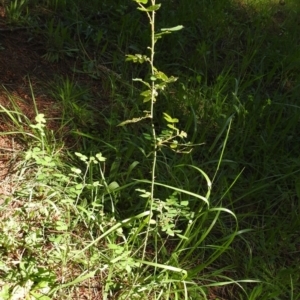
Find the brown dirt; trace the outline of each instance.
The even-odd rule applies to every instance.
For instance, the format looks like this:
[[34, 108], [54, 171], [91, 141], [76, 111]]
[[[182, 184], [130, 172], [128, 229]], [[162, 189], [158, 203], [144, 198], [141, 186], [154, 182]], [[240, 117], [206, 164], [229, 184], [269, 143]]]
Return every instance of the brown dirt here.
[[[13, 189], [11, 177], [14, 169], [16, 155], [22, 151], [24, 146], [20, 142], [17, 135], [7, 135], [7, 132], [12, 131], [12, 125], [3, 109], [14, 109], [10, 100], [13, 96], [14, 101], [23, 115], [33, 122], [36, 115], [34, 103], [35, 102], [39, 113], [45, 113], [48, 120], [47, 126], [52, 129], [60, 125], [51, 120], [60, 118], [60, 111], [58, 102], [51, 98], [47, 92], [46, 86], [58, 76], [69, 76], [75, 78], [71, 71], [72, 61], [61, 61], [58, 63], [50, 63], [43, 58], [43, 52], [45, 52], [40, 43], [33, 39], [30, 39], [31, 35], [26, 31], [26, 28], [18, 28], [11, 30], [6, 26], [5, 17], [5, 11], [0, 4], [0, 184], [0, 205], [4, 198], [12, 193]], [[99, 89], [90, 77], [84, 75], [76, 76], [76, 80], [84, 81], [84, 83], [90, 85], [95, 93]], [[31, 88], [34, 92], [34, 101], [33, 100]]]
[[[18, 134], [8, 132], [18, 131], [7, 115], [6, 110], [16, 110], [12, 103], [14, 103], [25, 118], [33, 122], [36, 115], [36, 107], [39, 113], [44, 113], [48, 121], [47, 126], [54, 130], [59, 128], [60, 124], [59, 122], [60, 114], [59, 103], [50, 97], [47, 93], [47, 85], [58, 76], [67, 76], [74, 77], [71, 71], [72, 61], [65, 61], [57, 63], [51, 63], [45, 60], [42, 56], [41, 46], [29, 39], [31, 35], [24, 29], [11, 30], [6, 26], [4, 10], [0, 3], [0, 205], [4, 203], [5, 199], [14, 194], [17, 180], [17, 170], [22, 152], [27, 148]], [[95, 279], [90, 279], [87, 285], [82, 284], [73, 291], [73, 299], [101, 299], [99, 284]], [[81, 75], [74, 78], [90, 86], [96, 94], [102, 88], [96, 85], [93, 79], [85, 75]]]
[[[24, 115], [32, 121], [36, 115], [31, 94], [30, 83], [33, 89], [38, 111], [45, 112], [48, 116], [53, 117], [56, 113], [48, 108], [53, 107], [53, 100], [43, 93], [42, 88], [42, 83], [50, 79], [58, 70], [41, 59], [41, 58], [31, 46], [28, 40], [28, 35], [22, 31], [7, 31], [3, 24], [3, 18], [0, 17], [0, 87], [0, 103], [1, 107], [0, 112], [0, 182], [2, 183], [0, 187], [0, 200], [2, 195], [9, 195], [12, 191], [11, 181], [9, 178], [12, 172], [13, 168], [11, 163], [15, 156], [23, 147], [18, 140], [17, 135], [7, 135], [6, 133], [11, 131], [12, 128], [4, 109], [12, 109], [10, 98], [13, 97], [15, 102]], [[0, 12], [0, 16], [4, 14]]]

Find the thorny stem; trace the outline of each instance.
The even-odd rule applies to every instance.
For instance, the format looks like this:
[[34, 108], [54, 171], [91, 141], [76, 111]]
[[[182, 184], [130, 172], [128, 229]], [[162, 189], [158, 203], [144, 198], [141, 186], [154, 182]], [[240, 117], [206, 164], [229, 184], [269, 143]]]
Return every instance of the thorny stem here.
[[[151, 104], [150, 115], [151, 121], [152, 135], [154, 143], [153, 145], [154, 149], [153, 154], [152, 171], [151, 178], [151, 183], [150, 210], [152, 214], [152, 212], [154, 200], [154, 190], [155, 178], [156, 168], [157, 152], [157, 148], [156, 133], [155, 126], [153, 120], [154, 110], [154, 106], [156, 94], [155, 85], [154, 81], [152, 79], [151, 98]], [[151, 75], [154, 76], [154, 67], [155, 45], [155, 11], [152, 11], [151, 31], [151, 50], [150, 48], [151, 54], [150, 59], [151, 71]], [[145, 253], [149, 229], [147, 232], [146, 238], [146, 242], [144, 246], [143, 256]], [[152, 5], [155, 5], [155, 0], [152, 0]], [[149, 224], [148, 228], [150, 226], [151, 216], [149, 219]]]
[[[157, 154], [157, 150], [156, 133], [155, 126], [153, 121], [154, 113], [154, 106], [156, 94], [155, 84], [152, 79], [151, 88], [151, 101], [150, 114], [152, 133], [153, 143], [154, 141], [153, 158], [151, 175], [151, 179], [150, 202], [150, 211], [151, 213], [149, 218], [148, 227], [146, 234], [143, 252], [142, 261], [145, 255], [149, 233], [150, 224], [151, 220], [151, 216], [153, 208], [154, 198], [155, 178], [156, 168]], [[149, 19], [151, 28], [151, 46], [149, 47], [150, 51], [150, 59], [149, 61], [151, 69], [151, 75], [154, 76], [155, 74], [154, 62], [155, 50], [155, 11], [150, 12], [152, 13], [146, 12]], [[152, 7], [154, 6], [156, 0], [151, 0]], [[138, 4], [143, 6], [140, 3]]]

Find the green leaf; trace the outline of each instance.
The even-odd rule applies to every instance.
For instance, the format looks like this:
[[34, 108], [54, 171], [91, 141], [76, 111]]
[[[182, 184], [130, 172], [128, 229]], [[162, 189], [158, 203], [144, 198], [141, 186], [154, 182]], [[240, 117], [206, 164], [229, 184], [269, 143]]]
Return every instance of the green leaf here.
[[138, 3], [147, 4], [148, 2], [148, 0], [133, 0]]
[[147, 198], [151, 196], [151, 193], [143, 189], [136, 189], [136, 191], [141, 193], [140, 196], [140, 197], [145, 198]]
[[55, 229], [59, 231], [67, 231], [68, 229], [68, 225], [62, 221], [56, 221], [55, 225]]
[[151, 90], [147, 90], [141, 93], [140, 94], [141, 96], [146, 97], [151, 96]]
[[100, 161], [98, 162], [102, 162], [106, 161], [106, 158], [102, 156], [102, 153], [98, 153], [97, 155], [96, 153], [96, 158]]
[[44, 114], [38, 114], [35, 118], [35, 119], [37, 123], [42, 123], [40, 124], [45, 123], [46, 123], [46, 121], [44, 117]]
[[178, 147], [178, 143], [175, 139], [170, 146], [171, 149], [176, 149]]
[[71, 286], [77, 285], [77, 284], [86, 280], [90, 278], [95, 276], [96, 271], [93, 271], [87, 274], [78, 276], [76, 279], [67, 283], [59, 285], [51, 290], [50, 292], [51, 294], [57, 291], [57, 290], [65, 288]]
[[137, 9], [141, 11], [149, 12], [156, 11], [161, 7], [161, 4], [155, 4], [157, 5], [153, 5], [148, 7], [138, 7]]
[[[151, 96], [147, 96], [149, 97], [145, 97], [143, 100], [143, 103], [145, 103], [151, 100], [153, 98]], [[154, 103], [156, 98], [154, 97], [153, 101], [154, 99]]]
[[176, 31], [180, 30], [184, 28], [184, 26], [180, 25], [177, 26], [169, 28], [162, 28], [161, 31]]
[[169, 270], [169, 271], [178, 273], [182, 275], [182, 280], [186, 278], [188, 274], [186, 270], [179, 268], [164, 264], [162, 264], [154, 262], [137, 259], [136, 258], [136, 262], [147, 265], [152, 266], [155, 268], [161, 268], [163, 270]]
[[76, 152], [75, 151], [75, 155], [81, 160], [85, 162], [88, 160], [88, 157], [80, 153]]
[[172, 124], [167, 124], [167, 128], [168, 127], [173, 130], [177, 131], [178, 129]]
[[162, 36], [166, 34], [170, 34], [172, 32], [168, 31], [163, 32], [157, 33], [154, 35], [155, 41], [156, 41], [161, 38], [162, 38]]
[[1, 297], [0, 299], [6, 300], [10, 299], [10, 295], [11, 296], [9, 291], [10, 289], [9, 285], [8, 284], [4, 284], [6, 285], [2, 286], [2, 288], [0, 292], [0, 297]]
[[83, 188], [83, 184], [81, 183], [77, 184], [75, 186], [76, 191], [77, 190], [81, 190]]
[[172, 118], [171, 116], [164, 112], [163, 115], [164, 115], [164, 119], [169, 123], [177, 123], [180, 121], [176, 118]]
[[109, 249], [114, 250], [116, 254], [122, 254], [124, 251], [124, 247], [114, 244], [109, 244], [107, 245]]
[[186, 138], [187, 137], [187, 133], [183, 131], [181, 131], [179, 135], [181, 138]]
[[71, 171], [76, 174], [81, 174], [82, 171], [80, 169], [73, 167], [72, 166]]
[[136, 81], [138, 81], [142, 83], [148, 87], [150, 90], [151, 88], [151, 87], [149, 83], [145, 81], [140, 78], [135, 78], [131, 80]]
[[188, 240], [188, 238], [182, 235], [177, 233], [176, 236], [177, 236], [182, 239], [187, 240]]
[[31, 150], [28, 150], [25, 155], [25, 160], [30, 160], [32, 158], [32, 154], [33, 154]]
[[177, 81], [178, 77], [171, 76], [169, 77], [168, 78], [167, 82], [169, 83]]
[[158, 72], [154, 75], [158, 76], [156, 77], [164, 81], [168, 81], [169, 80], [168, 76], [164, 73], [160, 71]]
[[144, 103], [150, 101], [152, 97], [152, 95], [151, 90], [147, 90], [139, 94], [143, 97], [144, 97], [143, 101]]
[[119, 188], [120, 187], [118, 183], [115, 181], [111, 182], [108, 186], [108, 188], [110, 192], [115, 190]]
[[51, 300], [51, 298], [47, 297], [49, 296], [43, 295], [40, 293], [35, 292], [31, 291], [30, 294], [32, 296], [36, 299], [43, 300]]
[[126, 55], [126, 57], [125, 61], [133, 61], [135, 63], [141, 63], [141, 64], [145, 62], [146, 61], [148, 61], [148, 57], [146, 55], [136, 54], [134, 55]]
[[184, 206], [188, 206], [189, 202], [190, 201], [185, 200], [183, 201], [182, 202], [181, 200], [180, 205]]

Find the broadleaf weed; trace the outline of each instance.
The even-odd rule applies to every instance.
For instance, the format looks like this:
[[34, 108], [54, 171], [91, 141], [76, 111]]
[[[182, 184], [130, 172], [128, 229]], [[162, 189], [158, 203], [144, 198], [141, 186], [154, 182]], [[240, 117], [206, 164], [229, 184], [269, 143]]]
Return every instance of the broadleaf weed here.
[[[46, 59], [54, 63], [70, 56], [66, 63], [73, 62], [74, 77], [54, 80], [51, 96], [61, 102], [62, 118], [58, 134], [71, 135], [77, 149], [67, 150], [48, 128], [48, 121], [34, 102], [36, 119], [24, 115], [15, 98], [10, 95], [11, 108], [1, 105], [1, 118], [15, 129], [0, 134], [22, 140], [22, 150], [15, 155], [17, 174], [13, 179], [14, 189], [0, 204], [0, 287], [0, 298], [9, 299], [14, 296], [48, 299], [74, 299], [78, 290], [86, 292], [91, 299], [101, 294], [103, 299], [204, 299], [213, 298], [236, 299], [298, 299], [299, 283], [298, 235], [299, 217], [299, 139], [297, 134], [299, 125], [298, 26], [297, 20], [299, 4], [292, 0], [281, 6], [275, 1], [164, 1], [161, 6], [154, 0], [135, 0], [124, 5], [123, 0], [107, 1], [70, 2], [54, 0], [11, 1], [7, 11], [8, 21], [23, 26], [24, 21], [42, 37]], [[91, 90], [82, 86], [82, 82], [89, 84], [88, 76], [94, 79]], [[176, 26], [178, 19], [186, 26]], [[254, 280], [240, 278], [259, 278], [261, 282]]]
[[[144, 116], [124, 121], [119, 125], [123, 126], [130, 123], [134, 123], [149, 119], [151, 131], [143, 134], [146, 141], [151, 143], [152, 150], [147, 156], [152, 157], [151, 180], [138, 180], [138, 183], [149, 183], [149, 189], [136, 188], [140, 196], [145, 202], [145, 208], [149, 209], [150, 214], [145, 224], [146, 227], [138, 230], [140, 238], [143, 232], [143, 237], [141, 247], [141, 259], [136, 260], [147, 266], [151, 265], [157, 269], [164, 269], [163, 274], [169, 278], [172, 283], [172, 289], [171, 294], [176, 293], [176, 282], [178, 272], [185, 274], [182, 279], [189, 275], [192, 280], [200, 272], [207, 267], [226, 250], [234, 238], [236, 229], [230, 235], [222, 246], [216, 246], [216, 251], [209, 257], [207, 262], [197, 267], [197, 258], [190, 259], [194, 256], [194, 251], [202, 244], [217, 222], [221, 212], [229, 213], [235, 218], [234, 214], [227, 209], [219, 208], [208, 209], [210, 200], [211, 183], [208, 177], [202, 170], [198, 169], [206, 179], [210, 189], [205, 197], [201, 196], [181, 188], [159, 183], [157, 178], [161, 177], [157, 174], [158, 160], [158, 155], [164, 152], [165, 147], [181, 154], [190, 152], [192, 145], [185, 142], [187, 134], [177, 128], [178, 119], [164, 112], [163, 117], [167, 123], [167, 129], [163, 129], [158, 135], [154, 117], [155, 106], [160, 92], [165, 90], [168, 84], [177, 81], [174, 76], [169, 77], [154, 66], [155, 48], [156, 42], [166, 34], [182, 29], [182, 25], [163, 29], [157, 33], [155, 29], [155, 16], [160, 7], [152, 0], [150, 6], [146, 6], [148, 1], [134, 0], [138, 5], [138, 9], [145, 13], [148, 17], [151, 29], [151, 46], [149, 47], [150, 55], [135, 54], [126, 56], [126, 60], [141, 64], [145, 63], [149, 65], [150, 73], [150, 81], [138, 77], [133, 81], [140, 82], [146, 88], [140, 95], [145, 103], [149, 103], [149, 108]], [[197, 198], [204, 202], [208, 207], [202, 206], [197, 213], [189, 209], [189, 201], [181, 196], [185, 194]], [[147, 253], [148, 249], [153, 240], [155, 254], [152, 259]], [[167, 259], [164, 253], [174, 246], [172, 257], [177, 259]], [[210, 225], [206, 225], [207, 215], [216, 213], [212, 220]], [[164, 275], [160, 279], [163, 290], [169, 288], [163, 285]], [[162, 196], [168, 194], [167, 190], [175, 190], [170, 196]], [[189, 263], [190, 272], [182, 269]], [[197, 241], [197, 237], [203, 229], [202, 237]], [[146, 290], [152, 287], [144, 285]], [[171, 238], [176, 236], [175, 240], [171, 242]], [[189, 287], [185, 289], [188, 296]], [[138, 238], [134, 235], [134, 240]], [[222, 154], [220, 160], [222, 161]]]

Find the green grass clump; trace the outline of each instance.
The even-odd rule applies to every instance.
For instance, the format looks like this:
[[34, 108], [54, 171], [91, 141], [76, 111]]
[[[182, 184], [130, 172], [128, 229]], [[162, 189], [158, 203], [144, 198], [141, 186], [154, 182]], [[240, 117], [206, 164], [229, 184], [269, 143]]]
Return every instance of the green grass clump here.
[[[0, 209], [0, 275], [0, 299], [12, 299], [17, 296], [32, 299], [75, 299], [82, 291], [88, 299], [243, 299], [300, 299], [299, 270], [300, 181], [299, 138], [299, 21], [300, 6], [296, 0], [291, 0], [282, 5], [276, 1], [205, 1], [165, 0], [160, 7], [154, 0], [73, 2], [28, 0], [21, 3], [12, 1], [7, 12], [10, 25], [27, 24], [30, 36], [44, 40], [43, 58], [51, 62], [69, 61], [73, 77], [59, 76], [44, 88], [56, 100], [61, 112], [58, 128], [53, 134], [44, 115], [35, 108], [36, 120], [29, 120], [19, 109], [16, 100], [10, 94], [11, 110], [1, 105], [1, 113], [6, 123], [12, 124], [13, 130], [1, 134], [17, 136], [24, 144], [24, 151], [19, 153], [14, 181], [14, 193], [3, 200]], [[102, 87], [95, 93], [92, 88], [95, 82]], [[90, 77], [83, 83], [76, 79], [81, 76]], [[67, 149], [70, 142], [76, 145]]]

